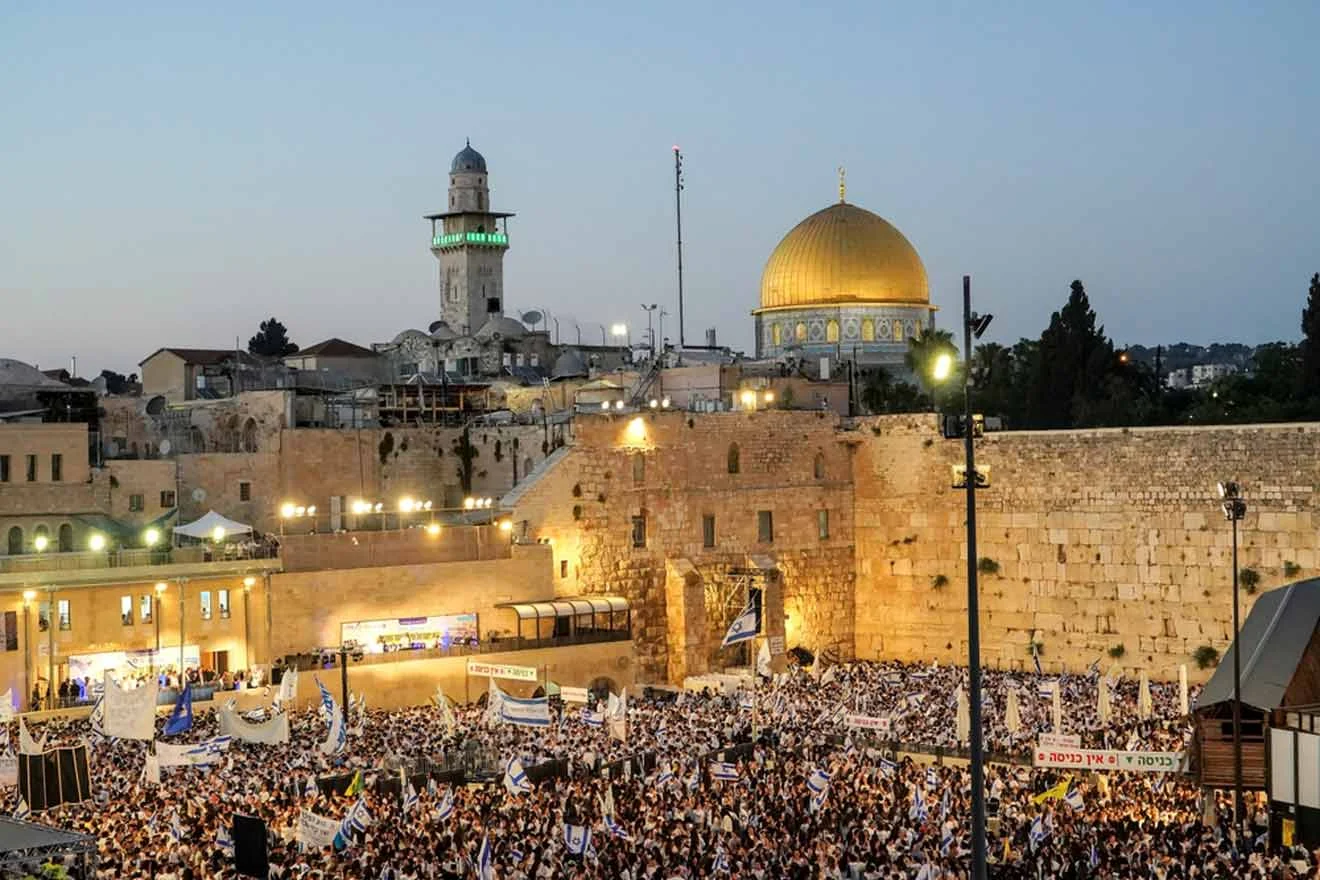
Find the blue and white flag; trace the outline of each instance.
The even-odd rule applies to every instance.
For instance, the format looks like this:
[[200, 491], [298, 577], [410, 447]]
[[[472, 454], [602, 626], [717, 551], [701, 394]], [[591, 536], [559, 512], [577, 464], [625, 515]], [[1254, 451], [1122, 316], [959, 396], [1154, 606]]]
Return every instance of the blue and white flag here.
[[949, 826], [945, 826], [942, 833], [940, 849], [941, 855], [947, 856], [954, 841], [953, 829]]
[[814, 793], [818, 794], [827, 791], [831, 777], [829, 773], [819, 768], [814, 768], [808, 776], [807, 785], [808, 789]]
[[730, 870], [726, 854], [720, 848], [717, 852], [712, 865], [712, 871], [716, 873], [723, 872], [729, 872]]
[[515, 795], [532, 791], [533, 787], [528, 779], [520, 761], [516, 757], [510, 759], [506, 764], [503, 779], [504, 786], [509, 793]]
[[729, 762], [711, 762], [709, 767], [712, 778], [725, 781], [738, 780], [739, 776], [737, 765]]
[[347, 734], [342, 715], [337, 709], [332, 699], [326, 740], [321, 744], [320, 749], [323, 754], [329, 756], [340, 754], [346, 748]]
[[897, 771], [898, 767], [896, 762], [886, 757], [881, 757], [879, 763], [880, 769], [887, 775], [891, 775]]
[[233, 854], [234, 850], [234, 844], [228, 826], [222, 823], [217, 829], [216, 844], [219, 849], [229, 854]]
[[492, 849], [488, 832], [483, 837], [478, 853], [477, 868], [478, 880], [493, 880]]
[[581, 721], [589, 726], [598, 727], [602, 726], [605, 719], [602, 713], [596, 712], [583, 708], [579, 716]]
[[403, 798], [402, 811], [404, 815], [409, 814], [417, 806], [419, 798], [415, 789], [410, 782], [406, 788]]
[[176, 812], [171, 821], [171, 825], [169, 831], [171, 838], [177, 843], [182, 842], [186, 836], [185, 831]]
[[24, 798], [20, 795], [18, 802], [12, 817], [20, 821], [27, 820], [31, 817], [32, 811]]
[[314, 776], [309, 776], [306, 787], [305, 786], [304, 796], [314, 798], [318, 796], [319, 790]]
[[93, 707], [91, 715], [89, 719], [92, 733], [94, 737], [97, 741], [103, 741], [107, 739], [104, 729], [105, 712], [104, 707], [104, 694], [98, 696]]
[[939, 781], [939, 775], [937, 770], [933, 767], [928, 767], [926, 771], [925, 780], [925, 787], [928, 789], [938, 787]]
[[1029, 833], [1029, 838], [1032, 850], [1036, 850], [1046, 837], [1046, 833], [1041, 816], [1037, 816], [1031, 826]]
[[653, 779], [652, 783], [654, 787], [661, 787], [675, 779], [675, 776], [670, 765], [666, 763], [659, 767], [658, 771]]
[[347, 847], [351, 842], [353, 832], [361, 833], [365, 831], [371, 820], [364, 798], [360, 797], [354, 805], [345, 816], [340, 825], [336, 849]]
[[920, 822], [924, 823], [928, 817], [928, 812], [924, 797], [922, 793], [914, 788], [912, 798], [912, 805], [910, 811], [910, 817], [915, 819]]
[[503, 722], [520, 726], [547, 727], [550, 723], [548, 697], [530, 698], [515, 698], [501, 692], [499, 701], [498, 718]]
[[604, 818], [604, 824], [608, 832], [613, 836], [620, 839], [626, 840], [630, 839], [630, 835], [618, 824], [612, 816], [606, 815]]
[[455, 805], [452, 790], [448, 790], [437, 809], [437, 816], [440, 821], [446, 820], [451, 816], [454, 811]]
[[1080, 790], [1074, 786], [1067, 793], [1064, 800], [1070, 807], [1076, 810], [1081, 810], [1084, 806], [1084, 800]]
[[571, 855], [585, 856], [590, 843], [590, 829], [584, 826], [564, 824], [564, 840], [566, 848]]
[[1100, 865], [1100, 860], [1094, 843], [1092, 843], [1089, 850], [1088, 861], [1089, 867], [1093, 870]]
[[187, 683], [177, 698], [171, 714], [165, 724], [164, 735], [170, 736], [179, 734], [191, 729], [193, 722], [192, 699], [191, 683]]
[[1057, 683], [1054, 681], [1046, 681], [1038, 683], [1038, 696], [1043, 699], [1049, 699], [1053, 697]]
[[749, 603], [732, 622], [720, 646], [726, 647], [753, 639], [758, 635], [760, 629], [758, 615], [753, 604]]
[[1039, 654], [1033, 645], [1033, 650], [1032, 652], [1035, 671], [1037, 675], [1043, 675]]
[[332, 718], [339, 716], [338, 708], [335, 700], [323, 683], [318, 678], [314, 678], [319, 689], [321, 698], [321, 713], [328, 726], [331, 724]]

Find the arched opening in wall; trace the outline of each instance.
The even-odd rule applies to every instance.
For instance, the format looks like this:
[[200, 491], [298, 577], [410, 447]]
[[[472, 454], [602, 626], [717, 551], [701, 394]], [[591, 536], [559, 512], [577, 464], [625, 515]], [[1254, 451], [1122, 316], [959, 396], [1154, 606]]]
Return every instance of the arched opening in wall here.
[[257, 424], [253, 418], [248, 418], [244, 424], [242, 429], [241, 440], [241, 448], [243, 452], [254, 453], [258, 451], [257, 430]]
[[533, 691], [532, 698], [536, 699], [541, 698], [546, 696], [546, 692], [544, 686], [539, 686]]
[[130, 449], [129, 447], [130, 454], [133, 459], [138, 459], [139, 448], [137, 443], [134, 441], [130, 443]]
[[727, 472], [731, 474], [736, 474], [740, 473], [740, 451], [737, 443], [731, 443], [727, 453]]
[[593, 679], [588, 687], [589, 693], [595, 697], [597, 701], [603, 702], [606, 701], [611, 693], [615, 693], [618, 689], [617, 685], [613, 679], [605, 676], [601, 676]]
[[72, 552], [73, 548], [73, 529], [70, 523], [65, 523], [60, 525], [58, 536], [58, 546], [60, 552]]
[[832, 319], [827, 322], [826, 329], [826, 341], [832, 343], [838, 343], [840, 334], [838, 321]]
[[820, 480], [825, 479], [825, 458], [823, 452], [818, 451], [815, 455], [813, 463], [813, 475], [815, 479]]
[[633, 455], [632, 462], [632, 476], [634, 485], [641, 485], [645, 483], [646, 465], [645, 457], [643, 453], [639, 452]]
[[189, 444], [193, 453], [202, 453], [206, 451], [205, 438], [201, 430], [197, 426], [192, 426], [189, 432]]
[[782, 343], [782, 329], [780, 324], [773, 324], [771, 327], [771, 332], [772, 344], [779, 347]]
[[523, 478], [526, 479], [533, 467], [533, 461], [529, 456], [523, 459]]
[[803, 322], [798, 322], [794, 328], [794, 335], [797, 342], [802, 342], [806, 341], [807, 335], [807, 325]]
[[13, 526], [8, 530], [7, 545], [7, 551], [9, 555], [20, 555], [23, 551], [23, 531], [21, 527], [17, 526]]
[[894, 342], [902, 342], [904, 338], [903, 323], [897, 319], [892, 322], [892, 338]]
[[875, 341], [875, 335], [876, 329], [874, 320], [866, 317], [861, 324], [861, 337], [864, 342], [871, 342]]

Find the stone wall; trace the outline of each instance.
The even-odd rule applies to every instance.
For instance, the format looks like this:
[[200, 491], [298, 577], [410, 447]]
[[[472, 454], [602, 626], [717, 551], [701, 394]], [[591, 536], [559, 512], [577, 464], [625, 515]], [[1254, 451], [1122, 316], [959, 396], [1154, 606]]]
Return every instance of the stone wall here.
[[[1029, 642], [1039, 641], [1045, 668], [1080, 670], [1098, 658], [1108, 667], [1110, 650], [1123, 645], [1121, 665], [1171, 679], [1184, 662], [1199, 677], [1189, 655], [1203, 644], [1224, 652], [1231, 640], [1231, 530], [1221, 513], [1215, 487], [1218, 480], [1236, 479], [1248, 493], [1249, 513], [1240, 531], [1240, 568], [1258, 572], [1263, 590], [1313, 574], [1320, 561], [1313, 512], [1320, 472], [1320, 424], [1266, 426], [992, 433], [977, 442], [977, 463], [990, 466], [992, 486], [977, 495], [983, 651], [988, 666], [1030, 666]], [[857, 604], [856, 645], [859, 656], [960, 661], [966, 657], [965, 493], [951, 489], [950, 465], [963, 462], [962, 442], [940, 439], [933, 416], [876, 418], [861, 423], [855, 468]], [[1243, 617], [1253, 599], [1244, 593]]]

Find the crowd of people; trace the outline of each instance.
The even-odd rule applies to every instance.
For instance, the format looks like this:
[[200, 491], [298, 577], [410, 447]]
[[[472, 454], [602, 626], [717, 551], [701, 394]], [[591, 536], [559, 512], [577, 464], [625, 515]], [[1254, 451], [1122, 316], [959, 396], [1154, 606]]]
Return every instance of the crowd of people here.
[[[816, 673], [798, 670], [738, 693], [629, 693], [614, 720], [605, 706], [553, 705], [548, 726], [502, 724], [480, 705], [361, 711], [342, 751], [323, 755], [328, 725], [319, 707], [290, 711], [291, 741], [273, 746], [234, 741], [214, 766], [161, 769], [159, 784], [144, 774], [145, 742], [96, 740], [90, 745], [93, 798], [36, 816], [42, 822], [96, 836], [96, 878], [195, 880], [237, 877], [226, 842], [234, 814], [256, 816], [266, 822], [271, 875], [280, 878], [379, 880], [608, 878], [615, 880], [690, 878], [946, 880], [965, 877], [971, 848], [969, 774], [964, 762], [929, 756], [957, 749], [957, 692], [966, 686], [966, 669], [855, 662]], [[1320, 861], [1302, 849], [1270, 850], [1264, 811], [1256, 803], [1235, 826], [1230, 805], [1204, 800], [1197, 787], [1179, 774], [1079, 773], [1033, 768], [1024, 759], [1041, 732], [1080, 734], [1087, 746], [1182, 752], [1190, 736], [1177, 684], [1151, 684], [1151, 717], [1140, 718], [1137, 683], [1091, 675], [1060, 677], [990, 671], [985, 681], [987, 747], [1003, 759], [986, 767], [991, 877], [1113, 880], [1319, 877]], [[490, 776], [454, 785], [452, 773], [387, 787], [400, 773], [457, 754], [492, 756]], [[308, 847], [297, 840], [301, 811], [337, 820], [351, 813], [365, 819], [339, 846]], [[88, 721], [46, 723], [47, 746], [94, 739]], [[365, 789], [346, 798], [329, 793], [325, 780], [363, 770]], [[176, 741], [201, 741], [218, 733], [216, 714], [204, 711]], [[890, 719], [887, 735], [847, 726], [848, 713]], [[1063, 730], [1052, 728], [1052, 701], [1040, 696], [1041, 683], [1058, 681]], [[1097, 688], [1111, 688], [1111, 720], [1102, 726], [1095, 712]], [[1014, 732], [1005, 717], [1009, 691], [1016, 691], [1020, 723]], [[527, 783], [514, 775], [519, 765], [538, 781]]]

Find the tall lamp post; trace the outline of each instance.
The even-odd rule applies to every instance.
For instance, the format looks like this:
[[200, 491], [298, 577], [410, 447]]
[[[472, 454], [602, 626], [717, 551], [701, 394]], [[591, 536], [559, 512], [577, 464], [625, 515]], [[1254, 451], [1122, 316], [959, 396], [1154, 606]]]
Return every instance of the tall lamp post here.
[[1239, 603], [1238, 530], [1238, 523], [1245, 517], [1246, 505], [1239, 483], [1232, 481], [1218, 483], [1218, 489], [1222, 502], [1221, 506], [1226, 519], [1232, 523], [1233, 640], [1233, 718], [1234, 776], [1234, 822], [1236, 828], [1243, 814], [1242, 754], [1241, 749], [1241, 706], [1240, 695], [1241, 664], [1240, 659], [1242, 647], [1239, 642]]
[[[991, 315], [979, 316], [971, 310], [970, 276], [963, 276], [963, 313], [964, 365], [961, 378], [963, 390], [964, 417], [963, 422], [965, 466], [963, 477], [966, 495], [967, 551], [969, 700], [972, 831], [971, 880], [987, 880], [986, 818], [982, 713], [981, 674], [979, 654], [979, 600], [978, 593], [975, 506], [975, 492], [978, 480], [975, 466], [973, 418], [970, 390], [972, 383], [970, 375], [972, 343], [984, 333], [992, 319]], [[954, 360], [952, 354], [944, 353], [935, 358], [933, 373], [936, 381], [945, 381], [953, 374]]]

